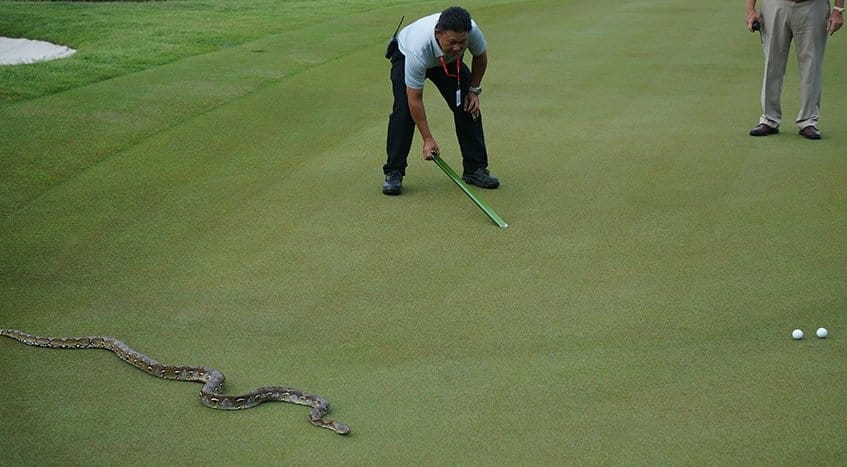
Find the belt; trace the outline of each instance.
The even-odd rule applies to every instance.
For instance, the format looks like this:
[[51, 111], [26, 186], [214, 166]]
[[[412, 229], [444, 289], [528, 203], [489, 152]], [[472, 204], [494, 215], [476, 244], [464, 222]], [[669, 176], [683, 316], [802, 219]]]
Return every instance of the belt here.
[[792, 2], [797, 3], [801, 3], [807, 0], [791, 0]]

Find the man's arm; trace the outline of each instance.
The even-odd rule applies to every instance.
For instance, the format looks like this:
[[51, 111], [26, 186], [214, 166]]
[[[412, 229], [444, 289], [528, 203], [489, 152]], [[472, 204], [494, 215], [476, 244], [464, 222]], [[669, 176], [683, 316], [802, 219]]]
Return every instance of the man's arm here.
[[481, 83], [487, 68], [488, 60], [487, 56], [487, 52], [483, 52], [483, 53], [477, 56], [473, 56], [471, 66], [472, 76], [470, 85], [474, 87], [479, 87]]
[[845, 0], [836, 0], [834, 7], [830, 15], [828, 22], [827, 28], [830, 35], [834, 34], [836, 32], [843, 26], [844, 22], [844, 8]]
[[417, 127], [424, 142], [423, 149], [423, 155], [424, 159], [428, 160], [432, 159], [432, 153], [440, 154], [440, 149], [429, 128], [423, 100], [423, 89], [415, 89], [407, 87], [407, 100], [411, 116]]
[[[487, 69], [488, 60], [487, 56], [487, 52], [484, 52], [477, 56], [473, 56], [471, 64], [471, 87], [480, 87], [483, 78]], [[464, 110], [472, 114], [475, 119], [480, 109], [479, 97], [473, 93], [469, 93], [464, 102]]]
[[746, 10], [745, 21], [749, 31], [753, 32], [753, 26], [752, 26], [754, 22], [761, 22], [762, 19], [756, 9], [756, 0], [747, 0], [746, 5]]

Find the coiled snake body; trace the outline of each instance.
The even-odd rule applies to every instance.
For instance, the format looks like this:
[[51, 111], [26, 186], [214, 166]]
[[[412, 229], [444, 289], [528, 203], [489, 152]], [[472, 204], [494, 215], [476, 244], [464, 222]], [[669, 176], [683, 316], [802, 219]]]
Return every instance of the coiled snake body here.
[[273, 386], [254, 389], [243, 395], [227, 395], [221, 393], [225, 376], [219, 371], [211, 368], [199, 366], [182, 366], [164, 365], [132, 349], [123, 342], [112, 337], [102, 336], [68, 337], [55, 338], [31, 335], [17, 330], [0, 329], [0, 335], [15, 339], [25, 344], [40, 347], [67, 349], [105, 349], [113, 352], [124, 361], [148, 374], [164, 379], [205, 383], [200, 392], [202, 404], [211, 408], [223, 410], [237, 410], [251, 408], [263, 402], [276, 401], [287, 402], [311, 407], [309, 420], [313, 425], [331, 430], [339, 434], [349, 434], [350, 428], [341, 422], [324, 419], [331, 407], [325, 398], [288, 387]]

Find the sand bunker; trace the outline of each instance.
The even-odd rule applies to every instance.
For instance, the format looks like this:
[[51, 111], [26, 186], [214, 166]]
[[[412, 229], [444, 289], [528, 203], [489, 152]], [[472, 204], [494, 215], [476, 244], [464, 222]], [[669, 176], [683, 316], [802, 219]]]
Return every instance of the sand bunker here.
[[0, 65], [7, 65], [26, 64], [57, 59], [67, 57], [75, 53], [75, 50], [64, 46], [53, 44], [48, 42], [25, 39], [17, 39], [0, 37]]

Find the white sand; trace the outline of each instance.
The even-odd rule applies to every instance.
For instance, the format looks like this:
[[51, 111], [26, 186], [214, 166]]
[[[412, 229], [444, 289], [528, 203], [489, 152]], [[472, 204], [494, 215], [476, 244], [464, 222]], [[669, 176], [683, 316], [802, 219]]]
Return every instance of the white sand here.
[[67, 57], [75, 53], [76, 51], [65, 46], [58, 45], [47, 42], [27, 39], [17, 39], [0, 37], [0, 65], [6, 65], [25, 64], [57, 59]]

